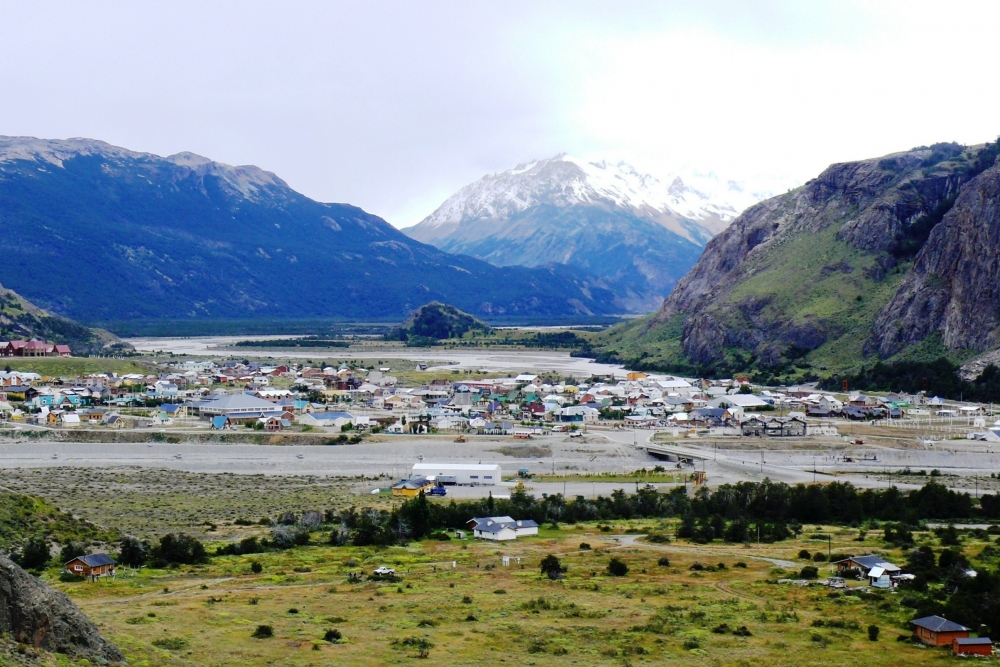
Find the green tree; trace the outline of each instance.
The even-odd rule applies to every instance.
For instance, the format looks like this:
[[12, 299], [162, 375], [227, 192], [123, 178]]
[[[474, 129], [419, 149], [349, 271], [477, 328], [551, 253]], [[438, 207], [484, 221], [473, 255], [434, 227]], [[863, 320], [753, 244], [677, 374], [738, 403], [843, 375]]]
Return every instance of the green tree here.
[[42, 569], [48, 564], [51, 559], [48, 542], [41, 536], [36, 536], [27, 540], [23, 546], [16, 562], [25, 569]]
[[622, 560], [614, 556], [609, 562], [607, 568], [609, 574], [618, 577], [623, 577], [627, 575], [629, 570], [628, 565]]

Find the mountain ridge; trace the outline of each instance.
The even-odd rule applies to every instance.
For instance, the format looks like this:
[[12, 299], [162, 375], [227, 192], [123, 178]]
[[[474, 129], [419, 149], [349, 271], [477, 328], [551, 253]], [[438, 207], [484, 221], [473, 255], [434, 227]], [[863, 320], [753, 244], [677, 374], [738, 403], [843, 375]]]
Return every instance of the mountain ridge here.
[[[797, 368], [844, 368], [901, 355], [949, 355], [956, 360], [984, 351], [990, 346], [968, 334], [948, 337], [946, 320], [940, 317], [924, 326], [925, 307], [910, 307], [908, 320], [898, 315], [916, 302], [901, 295], [921, 292], [914, 276], [931, 271], [937, 257], [955, 263], [958, 257], [979, 268], [979, 276], [990, 274], [969, 246], [955, 241], [979, 222], [996, 220], [982, 216], [984, 199], [995, 203], [994, 196], [980, 192], [982, 184], [997, 177], [1000, 143], [972, 147], [940, 143], [868, 160], [835, 164], [801, 187], [748, 208], [729, 228], [709, 242], [703, 255], [654, 315], [616, 327], [602, 339], [602, 354], [639, 365], [723, 372], [753, 368], [766, 369], [765, 376], [794, 379]], [[989, 234], [979, 236], [982, 248], [1000, 252], [1000, 246], [989, 225]], [[937, 298], [938, 311], [963, 311], [951, 299]], [[887, 344], [889, 331], [912, 332], [895, 344]], [[958, 225], [960, 210], [977, 210]], [[989, 298], [990, 312], [998, 310], [995, 295]], [[944, 254], [949, 242], [957, 244], [957, 250]]]
[[0, 248], [8, 259], [0, 267], [0, 281], [51, 312], [86, 322], [206, 319], [345, 317], [403, 317], [432, 299], [453, 304], [478, 316], [523, 316], [607, 315], [621, 312], [613, 293], [597, 278], [571, 267], [499, 268], [473, 258], [449, 254], [410, 239], [380, 218], [351, 205], [316, 202], [296, 192], [274, 174], [254, 166], [230, 166], [187, 152], [163, 158], [88, 139], [52, 140], [0, 136]]
[[[734, 205], [716, 202], [707, 194], [685, 184], [681, 177], [675, 177], [669, 185], [624, 163], [590, 162], [561, 153], [553, 158], [525, 163], [499, 174], [487, 175], [459, 190], [419, 224], [403, 230], [407, 235], [447, 251], [469, 254], [499, 266], [539, 266], [558, 264], [578, 266], [602, 278], [619, 293], [619, 303], [633, 312], [646, 312], [656, 308], [678, 279], [695, 263], [705, 243], [728, 224], [739, 212]], [[730, 183], [718, 187], [732, 189], [734, 200], [745, 204], [757, 200]]]

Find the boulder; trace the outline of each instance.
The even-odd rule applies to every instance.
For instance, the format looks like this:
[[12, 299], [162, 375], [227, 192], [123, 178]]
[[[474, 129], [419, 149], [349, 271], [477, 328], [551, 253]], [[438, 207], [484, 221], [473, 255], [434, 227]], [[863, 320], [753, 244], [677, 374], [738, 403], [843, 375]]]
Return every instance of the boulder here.
[[96, 627], [65, 594], [56, 590], [39, 579], [29, 574], [4, 555], [0, 555], [0, 633], [9, 634], [15, 641], [43, 650], [101, 662], [124, 662], [124, 656], [120, 650], [105, 639]]

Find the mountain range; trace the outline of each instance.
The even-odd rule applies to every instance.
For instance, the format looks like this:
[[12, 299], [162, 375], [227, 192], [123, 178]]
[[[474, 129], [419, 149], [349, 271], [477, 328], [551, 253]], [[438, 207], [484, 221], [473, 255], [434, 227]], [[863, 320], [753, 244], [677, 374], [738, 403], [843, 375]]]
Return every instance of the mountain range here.
[[481, 317], [600, 315], [623, 311], [613, 290], [591, 275], [573, 267], [499, 267], [474, 258], [446, 253], [407, 237], [380, 218], [348, 204], [319, 203], [295, 191], [277, 176], [254, 166], [229, 166], [187, 152], [165, 157], [132, 151], [89, 139], [50, 140], [0, 136], [0, 282], [49, 311], [87, 323], [155, 320], [295, 318], [404, 319], [416, 307], [437, 299]]
[[833, 165], [798, 189], [752, 206], [709, 243], [699, 261], [679, 283], [655, 314], [615, 327], [603, 336], [598, 346], [602, 357], [624, 359], [637, 367], [687, 369], [708, 374], [756, 368], [777, 376], [794, 372], [796, 368], [842, 369], [877, 360], [927, 360], [942, 357], [961, 363], [1000, 346], [1000, 175], [999, 142], [969, 147], [944, 142], [878, 158]]
[[697, 183], [697, 188], [677, 175], [667, 184], [624, 163], [591, 162], [563, 154], [524, 164], [498, 174], [489, 175], [462, 188], [422, 222], [403, 231], [411, 237], [449, 252], [471, 255], [499, 266], [572, 266], [596, 275], [615, 291], [621, 308], [643, 313], [655, 310], [679, 279], [694, 265], [707, 242], [722, 230], [745, 208], [770, 194], [746, 192], [737, 182], [724, 182], [713, 175], [686, 178]]

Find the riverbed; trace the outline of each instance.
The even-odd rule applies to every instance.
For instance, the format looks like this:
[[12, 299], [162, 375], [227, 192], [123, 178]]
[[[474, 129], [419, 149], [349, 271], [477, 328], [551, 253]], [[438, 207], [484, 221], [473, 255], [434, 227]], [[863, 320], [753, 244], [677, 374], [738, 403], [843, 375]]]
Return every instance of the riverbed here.
[[622, 365], [599, 363], [587, 358], [572, 357], [566, 351], [537, 350], [453, 349], [411, 348], [399, 346], [358, 346], [349, 348], [267, 349], [229, 349], [235, 342], [250, 340], [266, 341], [284, 336], [207, 336], [176, 338], [134, 338], [126, 340], [138, 351], [149, 353], [157, 352], [188, 356], [219, 357], [244, 357], [286, 359], [398, 359], [427, 364], [430, 370], [455, 369], [494, 372], [509, 374], [524, 372], [536, 373], [553, 372], [579, 376], [615, 374], [624, 377], [626, 371]]

